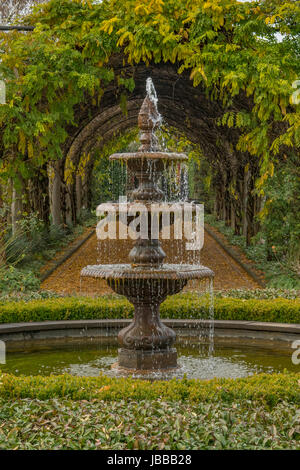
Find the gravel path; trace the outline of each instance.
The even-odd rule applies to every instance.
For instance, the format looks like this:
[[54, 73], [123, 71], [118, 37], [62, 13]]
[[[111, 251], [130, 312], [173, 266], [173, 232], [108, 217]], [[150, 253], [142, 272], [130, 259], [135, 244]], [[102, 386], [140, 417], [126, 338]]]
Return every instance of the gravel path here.
[[[42, 284], [42, 288], [65, 294], [98, 294], [112, 293], [105, 281], [90, 279], [80, 279], [80, 273], [81, 269], [89, 264], [108, 263], [128, 263], [127, 256], [133, 241], [113, 241], [115, 240], [103, 241], [99, 244], [95, 234], [76, 252], [65, 262], [54, 271], [52, 275], [45, 280]], [[215, 279], [214, 286], [216, 290], [238, 289], [243, 288], [254, 289], [260, 287], [247, 273], [238, 263], [234, 261], [218, 243], [206, 232], [205, 237], [204, 247], [201, 252], [201, 264], [210, 267], [215, 273]], [[196, 261], [194, 252], [188, 252], [183, 249], [182, 242], [172, 241], [165, 241], [163, 247], [166, 252], [168, 262], [178, 263], [180, 258], [183, 262], [194, 262]], [[195, 283], [186, 286], [190, 289], [195, 289]]]

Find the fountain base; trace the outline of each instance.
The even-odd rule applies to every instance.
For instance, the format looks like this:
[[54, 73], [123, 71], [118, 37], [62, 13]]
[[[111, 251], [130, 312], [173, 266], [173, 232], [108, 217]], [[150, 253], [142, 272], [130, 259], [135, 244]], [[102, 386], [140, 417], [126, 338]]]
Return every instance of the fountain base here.
[[118, 351], [118, 361], [117, 366], [121, 369], [125, 369], [129, 371], [136, 370], [147, 372], [160, 369], [164, 370], [177, 368], [177, 353], [176, 348], [171, 348], [163, 350], [132, 350], [121, 348]]
[[105, 279], [110, 287], [119, 295], [124, 295], [134, 306], [134, 320], [119, 332], [118, 339], [120, 347], [118, 354], [118, 369], [129, 374], [144, 371], [150, 373], [164, 371], [173, 371], [177, 369], [177, 352], [173, 347], [176, 337], [175, 332], [160, 321], [160, 304], [165, 300], [167, 296], [176, 294], [184, 288], [189, 280], [196, 279], [212, 279], [214, 274], [210, 269], [200, 265], [180, 265], [166, 264], [158, 268], [152, 266], [146, 267], [133, 267], [128, 264], [122, 265], [100, 265], [88, 266], [82, 270], [82, 276]]

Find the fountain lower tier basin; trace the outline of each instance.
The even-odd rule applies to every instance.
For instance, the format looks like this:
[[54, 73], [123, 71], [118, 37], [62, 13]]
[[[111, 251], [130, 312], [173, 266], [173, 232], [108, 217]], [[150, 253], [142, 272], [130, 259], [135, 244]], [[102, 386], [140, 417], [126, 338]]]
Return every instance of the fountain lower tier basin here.
[[133, 267], [129, 264], [109, 264], [105, 265], [90, 265], [84, 268], [81, 272], [81, 276], [86, 277], [117, 280], [154, 280], [168, 281], [202, 279], [212, 279], [214, 276], [214, 272], [210, 269], [204, 266], [200, 265], [174, 264], [164, 264], [161, 268], [153, 267], [145, 267], [139, 266]]
[[[265, 348], [251, 345], [245, 346], [243, 340], [230, 345], [217, 340], [213, 354], [209, 354], [208, 346], [202, 344], [198, 337], [188, 338], [179, 337], [177, 347], [179, 368], [167, 371], [155, 371], [147, 377], [142, 371], [131, 371], [131, 375], [135, 378], [158, 379], [166, 380], [175, 377], [179, 379], [185, 375], [192, 379], [211, 379], [215, 377], [234, 378], [245, 377], [257, 373], [268, 373], [281, 372], [285, 369], [294, 372], [299, 371], [299, 366], [294, 365], [291, 360], [291, 350], [280, 350], [278, 346], [271, 348]], [[0, 368], [2, 372], [18, 375], [37, 375], [48, 376], [52, 374], [58, 375], [67, 373], [76, 376], [92, 376], [97, 377], [101, 373], [111, 377], [118, 377], [127, 376], [128, 372], [118, 367], [111, 367], [116, 363], [118, 354], [116, 335], [113, 339], [104, 335], [100, 338], [83, 338], [76, 340], [54, 342], [49, 339], [41, 343], [30, 344], [14, 352], [8, 351], [6, 364], [0, 364]]]

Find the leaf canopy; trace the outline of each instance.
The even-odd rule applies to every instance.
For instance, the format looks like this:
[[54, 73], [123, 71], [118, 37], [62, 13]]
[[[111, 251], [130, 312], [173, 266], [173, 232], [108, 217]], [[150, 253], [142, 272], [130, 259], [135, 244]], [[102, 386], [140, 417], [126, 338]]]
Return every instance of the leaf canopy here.
[[[0, 106], [0, 130], [2, 143], [0, 169], [2, 176], [13, 177], [19, 172], [26, 178], [49, 160], [54, 160], [63, 157], [63, 145], [67, 139], [69, 126], [77, 125], [76, 106], [84, 101], [88, 95], [99, 102], [106, 88], [117, 77], [120, 88], [132, 92], [135, 80], [123, 76], [113, 65], [112, 58], [121, 54], [124, 64], [157, 64], [164, 62], [175, 63], [179, 74], [188, 70], [194, 85], [205, 89], [210, 99], [218, 101], [225, 107], [230, 105], [234, 97], [242, 95], [248, 98], [250, 105], [248, 111], [237, 110], [223, 115], [220, 125], [240, 128], [239, 150], [248, 152], [261, 160], [262, 175], [272, 174], [271, 162], [283, 146], [299, 150], [300, 119], [298, 103], [292, 98], [295, 94], [294, 83], [300, 77], [299, 42], [300, 5], [293, 1], [269, 0], [242, 3], [235, 0], [104, 0], [100, 3], [84, 0], [51, 0], [46, 4], [38, 6], [25, 22], [36, 26], [33, 33], [0, 33], [1, 62], [0, 72], [7, 84], [7, 104]], [[126, 101], [121, 93], [121, 105], [126, 113]]]

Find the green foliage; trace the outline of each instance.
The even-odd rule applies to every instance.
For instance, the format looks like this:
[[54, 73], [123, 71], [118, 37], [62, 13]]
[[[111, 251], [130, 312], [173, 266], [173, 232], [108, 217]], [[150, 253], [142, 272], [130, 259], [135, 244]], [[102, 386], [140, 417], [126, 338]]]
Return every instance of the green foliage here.
[[293, 289], [284, 289], [268, 288], [263, 289], [232, 289], [224, 291], [215, 292], [215, 297], [227, 298], [226, 297], [238, 299], [275, 299], [279, 298], [292, 299], [296, 299], [300, 297], [300, 293], [299, 290]]
[[285, 402], [276, 404], [272, 409], [258, 401], [238, 400], [232, 403], [192, 403], [156, 400], [121, 401], [107, 403], [101, 400], [88, 400], [75, 401], [65, 398], [42, 400], [35, 399], [0, 399], [0, 449], [37, 450], [173, 450], [191, 450], [250, 449], [254, 450], [271, 449], [297, 449], [299, 445], [299, 430], [297, 426], [297, 405]]
[[[48, 159], [55, 160], [62, 155], [61, 146], [67, 138], [67, 129], [70, 124], [76, 124], [75, 108], [89, 96], [96, 102], [100, 102], [106, 86], [115, 79], [119, 82], [121, 102], [124, 108], [127, 92], [133, 92], [134, 78], [121, 76], [109, 63], [110, 56], [123, 52], [128, 64], [156, 62], [178, 62], [179, 72], [189, 70], [195, 86], [204, 86], [211, 97], [228, 105], [237, 94], [244, 93], [254, 102], [246, 121], [239, 115], [236, 123], [245, 128], [239, 143], [240, 148], [260, 157], [264, 162], [266, 170], [272, 153], [278, 153], [281, 144], [297, 147], [299, 143], [299, 116], [296, 105], [289, 105], [294, 90], [291, 85], [299, 76], [299, 62], [296, 58], [299, 51], [297, 22], [300, 9], [297, 2], [268, 1], [259, 5], [255, 2], [240, 3], [233, 0], [218, 0], [214, 1], [194, 0], [127, 0], [123, 2], [108, 0], [95, 4], [82, 0], [52, 0], [40, 7], [25, 21], [37, 26], [32, 34], [13, 33], [0, 35], [2, 53], [0, 71], [7, 81], [8, 104], [0, 107], [0, 121], [5, 158], [1, 172], [15, 178], [15, 168], [25, 179]], [[271, 132], [274, 122], [288, 124], [277, 136]], [[230, 126], [234, 125], [234, 116], [230, 113], [226, 122]], [[283, 33], [283, 40], [280, 44], [276, 39], [277, 32]]]
[[300, 273], [300, 220], [299, 216], [300, 210], [300, 179], [299, 156], [294, 155], [288, 161], [286, 157], [284, 163], [278, 166], [272, 178], [267, 181], [265, 187], [265, 192], [267, 199], [262, 227], [262, 237], [266, 239], [266, 249], [270, 258], [277, 260], [285, 259], [296, 273]]
[[13, 266], [10, 266], [5, 269], [1, 269], [0, 284], [0, 292], [3, 294], [7, 294], [11, 292], [20, 291], [34, 291], [38, 289], [40, 284], [39, 280], [37, 278], [32, 271], [27, 271], [21, 270]]
[[[265, 218], [265, 225], [263, 224], [263, 231], [258, 233], [252, 240], [251, 245], [247, 245], [246, 240], [244, 236], [235, 234], [231, 227], [225, 225], [224, 221], [217, 221], [213, 215], [205, 215], [206, 222], [215, 227], [223, 234], [232, 245], [236, 245], [244, 251], [248, 258], [254, 262], [256, 267], [264, 273], [269, 288], [282, 289], [300, 289], [299, 266], [299, 242], [294, 238], [294, 243], [290, 245], [287, 233], [293, 225], [296, 232], [298, 228], [297, 217], [291, 218], [282, 204], [280, 196], [279, 199], [275, 204], [275, 208], [271, 210], [271, 215]], [[288, 250], [281, 260], [277, 256], [276, 249], [282, 254], [283, 250]], [[282, 221], [283, 218], [290, 218], [290, 227], [285, 223], [279, 222], [279, 217]], [[273, 245], [274, 237], [276, 237], [278, 245]], [[281, 206], [281, 211], [277, 210], [276, 205]], [[271, 239], [264, 238], [268, 233]], [[285, 237], [280, 239], [280, 234]], [[273, 216], [276, 211], [277, 217]], [[276, 228], [279, 230], [276, 234]]]
[[299, 385], [298, 383], [300, 375], [295, 373], [283, 373], [279, 374], [261, 374], [239, 379], [215, 379], [207, 381], [201, 380], [173, 379], [169, 381], [156, 381], [152, 382], [128, 378], [111, 378], [105, 375], [98, 377], [77, 377], [66, 374], [65, 375], [44, 377], [40, 376], [26, 376], [18, 377], [7, 374], [0, 375], [0, 396], [7, 399], [24, 398], [31, 398], [43, 400], [51, 398], [69, 398], [73, 400], [89, 400], [94, 399], [112, 402], [122, 400], [128, 401], [133, 400], [139, 401], [144, 400], [177, 401], [182, 401], [190, 403], [215, 402], [221, 401], [230, 403], [238, 399], [253, 400], [258, 400], [272, 406], [283, 400], [293, 403], [300, 403]]
[[118, 200], [119, 196], [125, 194], [126, 190], [126, 166], [120, 162], [109, 162], [109, 156], [115, 153], [120, 153], [131, 150], [130, 149], [137, 138], [138, 131], [136, 128], [122, 134], [118, 134], [111, 140], [109, 144], [104, 145], [99, 153], [95, 154], [95, 163], [93, 171], [93, 179], [92, 183], [93, 187], [93, 200], [92, 204], [96, 206], [100, 203], [113, 200]]
[[9, 245], [6, 250], [7, 264], [15, 263], [19, 266], [27, 263], [29, 259], [33, 261], [40, 258], [42, 252], [51, 247], [51, 241], [62, 239], [65, 233], [62, 229], [54, 227], [50, 233], [43, 222], [39, 218], [37, 213], [33, 212], [29, 214], [23, 212], [22, 217], [17, 223], [17, 232], [13, 235], [9, 234]]
[[6, 303], [12, 301], [16, 302], [17, 301], [23, 301], [27, 302], [33, 300], [42, 300], [61, 297], [62, 296], [52, 291], [42, 290], [37, 290], [26, 292], [18, 291], [14, 290], [10, 292], [5, 292], [8, 290], [6, 289], [0, 293], [0, 303]]
[[[116, 296], [106, 296], [99, 298], [90, 298], [72, 297], [43, 300], [24, 301], [4, 303], [0, 304], [0, 323], [40, 321], [48, 321], [98, 319], [110, 319], [133, 318], [133, 306], [124, 298]], [[291, 300], [280, 298], [269, 300], [222, 298], [217, 297], [215, 300], [214, 315], [215, 320], [237, 320], [294, 323], [300, 323], [300, 299]], [[208, 297], [190, 293], [185, 293], [170, 297], [161, 305], [161, 317], [172, 319], [207, 319], [211, 318], [210, 314]]]

